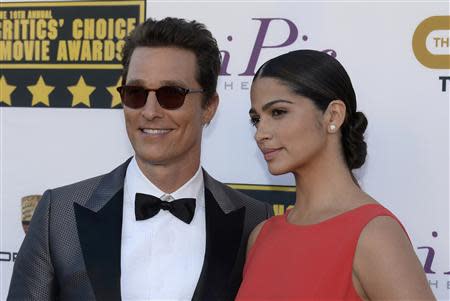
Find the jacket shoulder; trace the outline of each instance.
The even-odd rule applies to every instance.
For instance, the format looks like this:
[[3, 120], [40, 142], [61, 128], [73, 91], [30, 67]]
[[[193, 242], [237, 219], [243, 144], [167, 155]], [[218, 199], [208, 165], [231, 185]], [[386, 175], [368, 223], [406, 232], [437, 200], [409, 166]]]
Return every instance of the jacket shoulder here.
[[232, 205], [231, 205], [234, 209], [242, 207], [246, 207], [247, 211], [258, 216], [269, 217], [273, 215], [273, 210], [271, 205], [267, 202], [261, 201], [249, 196], [244, 193], [234, 189], [223, 183], [215, 179], [205, 172], [205, 186], [213, 192], [217, 199], [221, 197], [225, 197]]
[[105, 174], [86, 179], [78, 182], [51, 189], [50, 190], [52, 198], [56, 199], [65, 198], [63, 199], [72, 198], [77, 200], [81, 200], [89, 198], [98, 186], [103, 178], [105, 177]]
[[230, 196], [232, 195], [237, 199], [238, 199], [246, 205], [263, 206], [267, 204], [266, 202], [256, 199], [242, 192], [231, 187], [224, 183], [220, 183], [225, 187], [223, 189], [227, 191], [227, 192]]
[[55, 188], [50, 190], [53, 199], [57, 199], [62, 201], [71, 203], [75, 202], [84, 205], [93, 194], [97, 190], [114, 191], [123, 186], [126, 170], [131, 158], [124, 163], [107, 173], [90, 178], [67, 185]]

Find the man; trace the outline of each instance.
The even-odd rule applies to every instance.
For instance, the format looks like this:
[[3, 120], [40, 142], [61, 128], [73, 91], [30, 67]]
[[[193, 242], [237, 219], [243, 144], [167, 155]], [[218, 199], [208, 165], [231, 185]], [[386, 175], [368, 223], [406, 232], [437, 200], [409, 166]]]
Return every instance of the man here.
[[46, 191], [37, 208], [15, 263], [8, 300], [146, 300], [233, 300], [239, 286], [249, 232], [260, 222], [272, 214], [270, 207], [231, 189], [213, 179], [200, 166], [202, 130], [213, 118], [219, 101], [216, 87], [220, 64], [220, 54], [215, 40], [207, 29], [201, 24], [180, 19], [168, 18], [160, 21], [148, 20], [136, 28], [127, 39], [123, 51], [123, 86], [118, 88], [122, 98], [128, 135], [136, 155], [108, 174], [67, 186]]

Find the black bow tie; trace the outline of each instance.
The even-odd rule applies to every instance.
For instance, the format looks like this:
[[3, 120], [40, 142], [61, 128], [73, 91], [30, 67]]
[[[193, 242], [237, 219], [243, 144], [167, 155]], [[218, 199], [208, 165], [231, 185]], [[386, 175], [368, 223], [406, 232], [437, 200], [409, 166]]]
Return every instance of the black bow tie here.
[[161, 199], [155, 196], [140, 193], [136, 193], [135, 198], [135, 212], [136, 220], [145, 220], [150, 218], [156, 215], [161, 209], [166, 210], [170, 212], [176, 217], [188, 224], [192, 221], [195, 212], [196, 200], [192, 198], [187, 198], [177, 199], [170, 202], [161, 200]]

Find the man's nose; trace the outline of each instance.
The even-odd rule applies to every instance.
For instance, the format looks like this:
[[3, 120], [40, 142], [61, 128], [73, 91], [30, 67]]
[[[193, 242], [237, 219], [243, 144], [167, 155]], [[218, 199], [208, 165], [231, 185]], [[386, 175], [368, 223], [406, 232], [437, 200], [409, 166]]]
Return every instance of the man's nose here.
[[164, 109], [159, 105], [156, 95], [154, 91], [149, 91], [148, 96], [147, 94], [147, 99], [142, 111], [142, 115], [147, 119], [149, 120], [153, 119], [157, 117], [162, 117]]

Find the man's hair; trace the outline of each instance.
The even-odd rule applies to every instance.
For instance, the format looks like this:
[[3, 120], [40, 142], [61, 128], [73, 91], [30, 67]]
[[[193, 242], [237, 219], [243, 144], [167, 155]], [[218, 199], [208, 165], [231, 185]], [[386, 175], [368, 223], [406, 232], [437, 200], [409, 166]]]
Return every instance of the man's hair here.
[[123, 83], [126, 82], [130, 60], [133, 52], [137, 47], [175, 47], [192, 51], [195, 55], [197, 60], [196, 80], [205, 91], [203, 99], [203, 107], [207, 106], [208, 102], [216, 92], [217, 81], [220, 70], [221, 60], [220, 52], [216, 41], [209, 30], [202, 24], [195, 21], [187, 21], [183, 19], [169, 17], [158, 21], [150, 18], [135, 28], [125, 40], [125, 44], [122, 51], [122, 60], [123, 70], [122, 75]]

